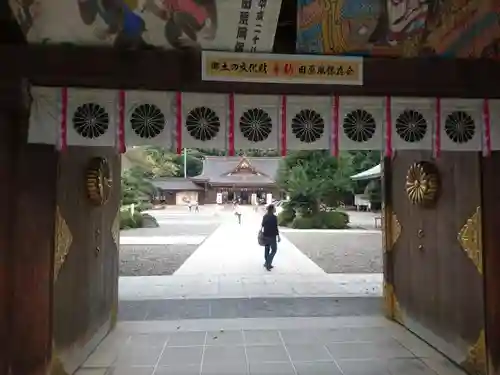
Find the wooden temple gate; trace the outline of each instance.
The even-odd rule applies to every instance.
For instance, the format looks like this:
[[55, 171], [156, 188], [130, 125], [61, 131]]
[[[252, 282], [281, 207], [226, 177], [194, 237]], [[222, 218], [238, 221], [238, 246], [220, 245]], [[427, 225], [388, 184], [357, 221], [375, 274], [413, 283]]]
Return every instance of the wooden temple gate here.
[[386, 171], [385, 180], [387, 191], [384, 211], [385, 237], [384, 251], [385, 259], [385, 282], [384, 289], [388, 315], [438, 349], [473, 374], [486, 374], [485, 317], [485, 306], [482, 231], [481, 155], [474, 153], [444, 153], [436, 161], [429, 152], [414, 152], [396, 153], [395, 158], [385, 163]]
[[[118, 201], [111, 199], [107, 208], [92, 211], [78, 202], [84, 195], [83, 180], [76, 176], [90, 158], [101, 157], [109, 161], [109, 177], [118, 181], [119, 164], [114, 148], [70, 148], [66, 154], [59, 154], [52, 145], [27, 145], [29, 109], [26, 98], [27, 82], [40, 86], [167, 90], [188, 92], [293, 95], [332, 95], [332, 87], [326, 85], [272, 84], [203, 82], [200, 77], [198, 52], [168, 51], [120, 51], [108, 49], [55, 46], [0, 46], [0, 53], [5, 57], [0, 68], [0, 162], [0, 192], [5, 201], [0, 230], [0, 338], [6, 347], [0, 355], [0, 375], [46, 375], [50, 368], [56, 374], [69, 373], [112, 327], [116, 317], [116, 249], [114, 223]], [[484, 158], [479, 152], [442, 152], [438, 159], [423, 151], [401, 151], [384, 160], [385, 296], [388, 316], [404, 325], [473, 374], [500, 375], [500, 275], [495, 270], [500, 258], [497, 216], [500, 211], [500, 150]], [[335, 86], [336, 94], [343, 95], [500, 98], [500, 88], [490, 82], [500, 82], [500, 69], [495, 61], [396, 59], [366, 59], [363, 69], [363, 86]], [[75, 254], [62, 272], [58, 267], [69, 246]], [[422, 184], [437, 184], [436, 196], [431, 189], [420, 194], [414, 191]], [[70, 318], [79, 323], [72, 325], [62, 320]], [[100, 59], [99, 64], [90, 63], [97, 55]], [[116, 195], [116, 185], [109, 195]]]

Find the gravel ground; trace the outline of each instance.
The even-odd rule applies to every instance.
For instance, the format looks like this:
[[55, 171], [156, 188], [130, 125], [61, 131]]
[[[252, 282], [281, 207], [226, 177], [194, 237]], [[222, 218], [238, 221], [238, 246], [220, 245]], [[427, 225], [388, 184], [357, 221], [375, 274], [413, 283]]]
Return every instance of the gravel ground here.
[[123, 230], [121, 232], [122, 236], [146, 237], [155, 236], [191, 236], [189, 235], [197, 236], [207, 236], [214, 232], [219, 225], [219, 223], [213, 222], [187, 222], [181, 219], [170, 219], [168, 223], [166, 224], [161, 223], [159, 228], [143, 228]]
[[378, 273], [382, 272], [382, 237], [381, 233], [350, 233], [346, 232], [338, 233], [331, 232], [325, 233], [290, 232], [282, 234], [300, 250], [327, 273]]
[[122, 245], [120, 248], [120, 276], [148, 276], [171, 275], [177, 270], [198, 247], [200, 245]]

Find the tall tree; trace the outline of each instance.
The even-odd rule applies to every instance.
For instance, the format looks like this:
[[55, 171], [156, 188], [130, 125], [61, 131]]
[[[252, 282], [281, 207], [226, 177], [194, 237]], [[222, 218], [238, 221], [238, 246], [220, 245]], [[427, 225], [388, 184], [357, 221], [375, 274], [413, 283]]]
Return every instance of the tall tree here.
[[147, 165], [145, 169], [145, 173], [146, 177], [151, 178], [156, 178], [169, 177], [176, 176], [179, 170], [179, 166], [175, 163], [173, 154], [160, 147], [147, 147], [145, 150], [145, 157]]
[[299, 151], [288, 154], [282, 161], [279, 169], [277, 181], [280, 187], [287, 192], [290, 196], [291, 201], [296, 203], [299, 208], [304, 209], [307, 205], [307, 211], [313, 213], [319, 209], [320, 203], [324, 202], [331, 206], [337, 206], [345, 194], [352, 191], [352, 182], [350, 179], [353, 170], [351, 160], [348, 155], [342, 155], [337, 158], [330, 155], [328, 151]]
[[149, 197], [153, 194], [155, 189], [153, 185], [148, 180], [144, 178], [144, 170], [140, 167], [134, 167], [129, 169], [122, 172], [121, 181], [121, 201], [122, 205], [136, 204], [140, 202], [143, 197]]
[[174, 163], [178, 166], [178, 170], [176, 176], [180, 177], [184, 177], [184, 164], [186, 161], [186, 171], [187, 177], [193, 177], [201, 174], [203, 167], [203, 161], [204, 155], [196, 149], [186, 149], [186, 157], [183, 155], [175, 155], [173, 158]]

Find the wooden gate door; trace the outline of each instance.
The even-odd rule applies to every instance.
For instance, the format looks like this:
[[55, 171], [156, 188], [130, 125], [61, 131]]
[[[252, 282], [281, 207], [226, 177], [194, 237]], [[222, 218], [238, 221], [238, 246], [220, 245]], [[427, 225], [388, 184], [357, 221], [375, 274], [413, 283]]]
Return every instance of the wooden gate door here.
[[[481, 222], [480, 155], [476, 153], [445, 153], [436, 161], [432, 161], [430, 152], [399, 152], [393, 160], [385, 163], [386, 202], [384, 208], [385, 250], [385, 294], [389, 316], [399, 322], [467, 370], [470, 374], [486, 374], [485, 356], [482, 249], [481, 238]], [[432, 198], [432, 189], [424, 190], [427, 185], [439, 182], [434, 202]]]

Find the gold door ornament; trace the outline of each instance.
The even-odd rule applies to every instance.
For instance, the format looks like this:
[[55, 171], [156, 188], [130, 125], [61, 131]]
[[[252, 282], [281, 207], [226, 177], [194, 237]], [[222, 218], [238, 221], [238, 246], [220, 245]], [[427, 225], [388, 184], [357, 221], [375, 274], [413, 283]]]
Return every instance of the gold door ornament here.
[[86, 181], [87, 193], [90, 201], [94, 204], [100, 206], [105, 204], [108, 200], [111, 194], [112, 184], [111, 172], [109, 164], [105, 158], [95, 157], [90, 160], [87, 170], [86, 177]]
[[387, 206], [382, 209], [382, 224], [383, 228], [382, 233], [383, 239], [384, 251], [389, 251], [393, 248], [400, 236], [402, 228], [396, 214]]
[[475, 344], [471, 346], [468, 350], [467, 357], [462, 366], [471, 373], [478, 374], [487, 374], [486, 345], [485, 333], [484, 329], [480, 331], [478, 339]]
[[458, 240], [461, 246], [467, 255], [472, 261], [481, 275], [483, 272], [482, 245], [482, 233], [481, 212], [481, 208], [477, 207], [474, 213], [467, 221], [458, 234]]
[[113, 240], [119, 251], [119, 245], [120, 225], [120, 209], [118, 209], [111, 229], [112, 235]]
[[400, 306], [394, 291], [394, 287], [391, 284], [384, 281], [383, 286], [383, 293], [386, 315], [388, 318], [403, 324], [403, 317]]
[[61, 268], [65, 261], [70, 249], [72, 242], [73, 238], [70, 230], [66, 222], [62, 216], [59, 207], [56, 208], [55, 233], [55, 243], [54, 266], [54, 280], [57, 280], [58, 275]]
[[412, 164], [408, 170], [406, 178], [406, 191], [408, 198], [412, 204], [428, 207], [433, 205], [437, 198], [439, 192], [440, 184], [439, 176], [436, 167], [432, 163], [423, 161]]

